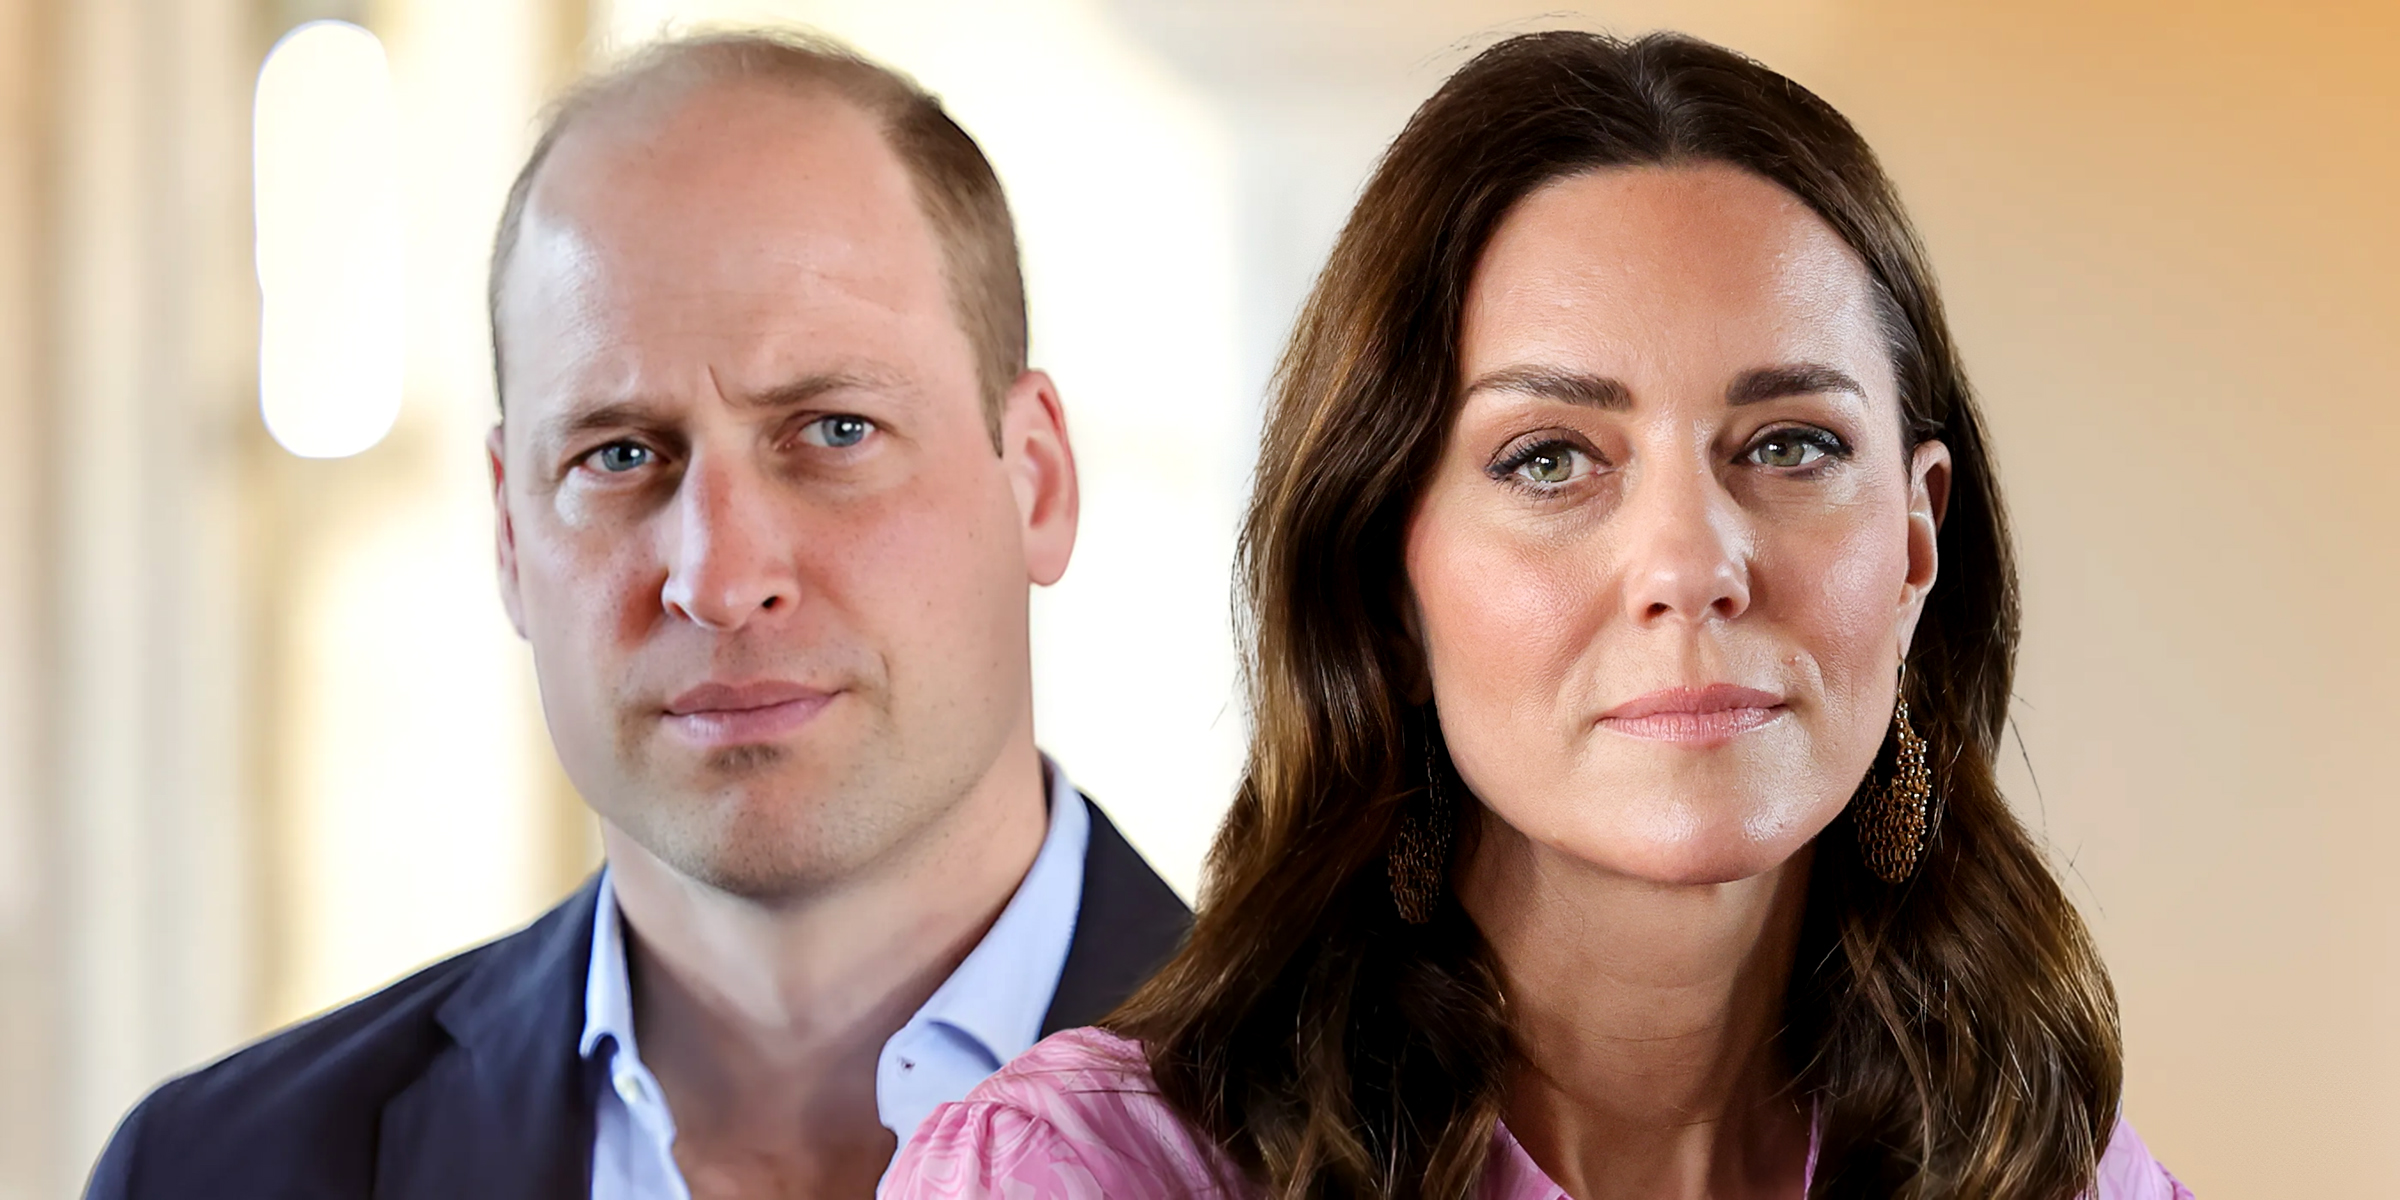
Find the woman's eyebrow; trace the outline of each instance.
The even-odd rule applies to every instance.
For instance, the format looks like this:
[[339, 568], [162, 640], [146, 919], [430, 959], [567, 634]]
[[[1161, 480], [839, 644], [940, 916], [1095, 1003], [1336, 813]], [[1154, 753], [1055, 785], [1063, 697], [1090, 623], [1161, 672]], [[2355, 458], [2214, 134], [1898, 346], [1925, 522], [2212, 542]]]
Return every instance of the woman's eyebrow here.
[[1558, 400], [1573, 404], [1609, 410], [1625, 410], [1632, 406], [1631, 392], [1622, 382], [1611, 378], [1554, 367], [1535, 365], [1517, 365], [1494, 370], [1478, 378], [1466, 389], [1468, 395], [1490, 390]]
[[1864, 400], [1864, 388], [1846, 372], [1823, 364], [1801, 363], [1754, 369], [1738, 377], [1727, 389], [1727, 403], [1731, 406], [1742, 406], [1785, 397], [1847, 392]]

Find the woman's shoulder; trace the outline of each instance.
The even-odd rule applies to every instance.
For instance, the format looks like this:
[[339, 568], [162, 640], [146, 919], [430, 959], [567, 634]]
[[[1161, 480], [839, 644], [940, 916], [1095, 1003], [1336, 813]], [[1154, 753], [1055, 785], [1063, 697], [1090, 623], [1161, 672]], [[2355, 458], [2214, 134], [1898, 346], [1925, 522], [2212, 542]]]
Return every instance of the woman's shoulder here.
[[2129, 1123], [2120, 1117], [2100, 1161], [2094, 1194], [2098, 1200], [2195, 1200], [2194, 1194], [2161, 1164]]
[[942, 1106], [927, 1119], [893, 1165], [881, 1193], [883, 1200], [942, 1200], [994, 1196], [1071, 1200], [1107, 1196], [1215, 1197], [1226, 1195], [1221, 1156], [1203, 1145], [1159, 1093], [1140, 1044], [1100, 1029], [1068, 1030], [1045, 1039], [976, 1087], [965, 1099]]

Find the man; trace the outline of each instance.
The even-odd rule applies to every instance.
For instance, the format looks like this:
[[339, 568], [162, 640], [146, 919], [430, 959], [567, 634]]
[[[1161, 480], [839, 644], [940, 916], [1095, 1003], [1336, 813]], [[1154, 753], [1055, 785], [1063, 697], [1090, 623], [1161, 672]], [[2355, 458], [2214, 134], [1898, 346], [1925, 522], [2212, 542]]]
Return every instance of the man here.
[[490, 439], [502, 597], [533, 652], [550, 729], [569, 774], [601, 820], [608, 869], [536, 924], [162, 1087], [130, 1115], [95, 1172], [94, 1196], [671, 1197], [865, 1196], [919, 1121], [1048, 1031], [1097, 1019], [1172, 951], [1189, 918], [1179, 901], [1034, 747], [1026, 594], [1066, 568], [1078, 517], [1075, 469], [1053, 382], [1024, 366], [1025, 324], [1014, 237], [997, 179], [975, 145], [915, 86], [834, 46], [753, 35], [672, 42], [580, 90], [560, 108], [513, 189], [494, 255], [491, 316], [504, 417]]

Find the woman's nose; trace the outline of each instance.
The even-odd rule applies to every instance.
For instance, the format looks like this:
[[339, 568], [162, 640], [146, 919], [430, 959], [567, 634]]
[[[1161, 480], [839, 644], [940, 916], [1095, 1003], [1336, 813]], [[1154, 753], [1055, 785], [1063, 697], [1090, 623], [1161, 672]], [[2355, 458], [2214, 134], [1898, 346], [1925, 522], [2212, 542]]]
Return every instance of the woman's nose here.
[[1704, 465], [1680, 464], [1666, 470], [1654, 465], [1640, 473], [1620, 513], [1626, 551], [1623, 593], [1628, 617], [1641, 624], [1678, 621], [1695, 624], [1712, 619], [1729, 620], [1742, 615], [1751, 600], [1748, 543], [1740, 508]]
[[737, 630], [763, 613], [791, 610], [798, 598], [798, 581], [789, 544], [790, 529], [778, 529], [765, 482], [729, 463], [695, 460], [684, 476], [669, 524], [668, 569], [660, 600], [667, 612], [716, 633]]

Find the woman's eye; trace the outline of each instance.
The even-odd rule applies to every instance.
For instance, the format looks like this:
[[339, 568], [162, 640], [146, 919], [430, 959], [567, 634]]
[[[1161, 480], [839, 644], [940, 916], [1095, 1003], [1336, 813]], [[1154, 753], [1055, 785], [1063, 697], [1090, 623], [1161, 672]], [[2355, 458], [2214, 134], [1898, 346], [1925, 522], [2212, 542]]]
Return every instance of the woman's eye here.
[[601, 447], [590, 456], [590, 461], [602, 471], [608, 473], [623, 473], [637, 469], [653, 461], [654, 455], [647, 447], [631, 442], [617, 442]]
[[1512, 477], [1520, 482], [1543, 487], [1552, 487], [1570, 482], [1576, 477], [1580, 460], [1584, 457], [1581, 451], [1564, 442], [1552, 442], [1529, 447], [1515, 455], [1493, 473], [1497, 476]]
[[853, 415], [842, 414], [824, 417], [810, 423], [802, 432], [803, 439], [811, 444], [834, 449], [841, 449], [856, 446], [866, 439], [876, 426], [868, 419]]
[[1745, 457], [1748, 461], [1771, 468], [1786, 469], [1807, 467], [1841, 451], [1841, 445], [1828, 435], [1807, 430], [1786, 430], [1771, 433], [1755, 442]]
[[1540, 451], [1530, 456], [1518, 467], [1518, 473], [1529, 481], [1547, 484], [1564, 483], [1573, 476], [1573, 456], [1571, 451], [1559, 449]]

